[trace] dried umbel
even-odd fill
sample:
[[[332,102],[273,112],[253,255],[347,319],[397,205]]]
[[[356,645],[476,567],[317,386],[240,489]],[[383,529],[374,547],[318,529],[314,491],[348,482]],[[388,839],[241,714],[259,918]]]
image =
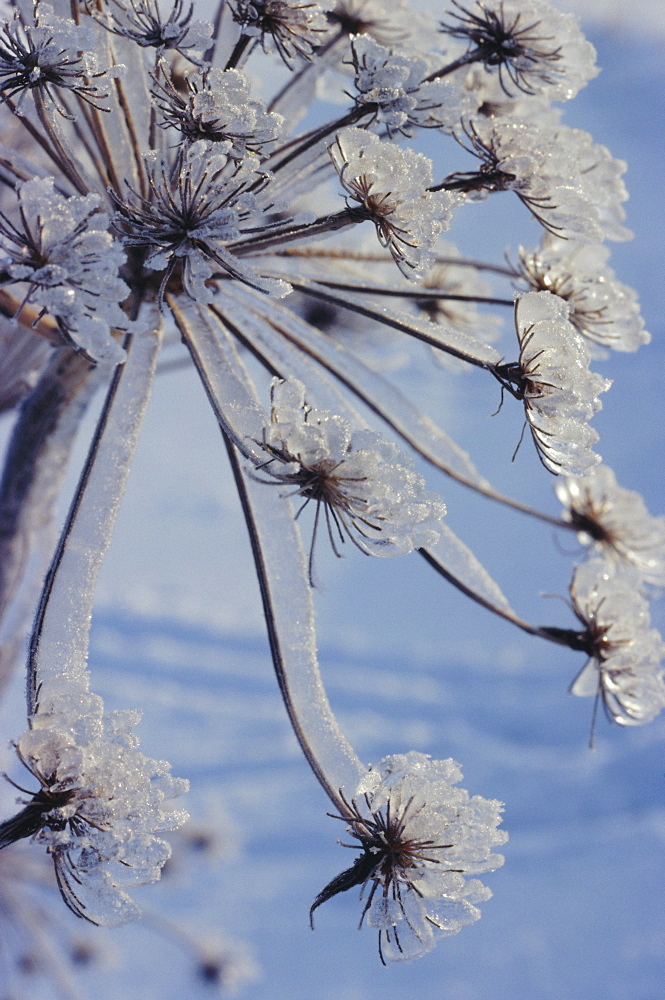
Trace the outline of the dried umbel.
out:
[[[347,833],[353,842],[342,846],[363,851],[354,864],[331,881],[316,898],[309,914],[338,893],[360,885],[362,906],[360,923],[378,929],[380,959],[398,961],[413,959],[432,949],[439,938],[453,935],[481,916],[476,904],[489,898],[491,893],[477,878],[465,878],[500,867],[505,859],[491,850],[506,841],[507,835],[496,828],[501,821],[501,803],[470,795],[466,790],[455,787],[463,775],[454,760],[433,761],[419,752],[385,757],[362,779],[351,801],[344,800],[344,808],[338,818],[347,823]]]
[[[204,19],[184,0],[96,0],[77,5],[16,4],[0,33],[0,109],[7,139],[0,158],[0,314],[4,346],[2,408],[22,401],[0,489],[0,627],[33,621],[27,666],[28,730],[14,741],[20,758],[36,780],[17,816],[0,825],[3,847],[28,838],[51,855],[66,903],[89,921],[116,923],[137,913],[126,884],[155,880],[168,853],[159,833],[182,820],[165,802],[185,789],[164,764],[137,752],[135,712],[104,713],[86,660],[95,586],[134,456],[164,336],[181,341],[219,425],[247,525],[279,688],[300,747],[360,857],[318,895],[313,908],[345,889],[361,887],[361,922],[377,928],[382,959],[415,958],[480,915],[477,905],[490,894],[475,877],[500,865],[500,804],[460,790],[458,765],[413,752],[386,758],[369,771],[342,732],[326,696],[315,647],[314,542],[325,532],[335,553],[418,557],[472,600],[524,631],[589,658],[572,690],[595,696],[619,724],[648,722],[663,708],[660,636],[650,627],[646,587],[663,583],[663,525],[601,465],[590,422],[610,381],[590,368],[592,346],[630,351],[647,342],[635,294],[613,276],[604,241],[625,239],[623,165],[587,133],[565,125],[550,102],[568,100],[595,75],[594,53],[573,20],[541,0],[480,0],[429,15],[371,0],[228,0]],[[593,555],[572,578],[574,627],[534,626],[520,617],[472,552],[442,519],[446,508],[427,478],[441,472],[491,501],[580,536]],[[483,386],[515,399],[541,464],[560,480],[564,516],[554,517],[496,490],[426,410],[442,396],[459,422],[446,372],[430,364],[432,351]],[[543,237],[536,250],[520,249],[517,263],[471,258],[440,239],[454,223],[464,233],[466,207],[509,192],[514,210]],[[55,553],[46,538],[84,405],[101,387],[98,422]],[[0,644],[0,682],[7,678],[23,636],[18,626],[10,644]],[[221,983],[220,958],[214,950],[200,965],[201,977]],[[516,339],[495,346],[501,314],[514,317]],[[426,129],[431,159],[414,148]],[[527,561],[535,577],[547,557]]]

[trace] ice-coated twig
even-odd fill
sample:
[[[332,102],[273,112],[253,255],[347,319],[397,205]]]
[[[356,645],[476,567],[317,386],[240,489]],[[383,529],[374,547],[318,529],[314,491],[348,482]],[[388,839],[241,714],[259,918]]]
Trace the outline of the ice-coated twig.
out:
[[[85,358],[64,346],[53,353],[32,393],[24,400],[8,449],[0,491],[0,688],[5,684],[10,674],[18,647],[23,642],[28,621],[34,612],[43,570],[51,555],[54,509],[81,415],[98,383],[90,364]],[[29,566],[30,578],[25,575]]]
[[[149,397],[161,336],[161,324],[157,323],[153,330],[127,343],[128,358],[123,365],[116,368],[68,517],[44,585],[31,641],[28,671],[28,715],[35,711],[39,686],[47,677],[84,671],[87,658],[88,638],[96,580],[111,537]]]

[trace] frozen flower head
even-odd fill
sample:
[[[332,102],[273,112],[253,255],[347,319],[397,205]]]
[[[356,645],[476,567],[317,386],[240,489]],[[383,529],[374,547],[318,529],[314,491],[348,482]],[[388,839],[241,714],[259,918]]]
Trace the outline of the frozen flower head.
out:
[[[393,0],[389,5],[383,0],[335,0],[327,15],[330,23],[335,29],[348,35],[369,35],[382,45],[402,47],[410,42],[415,34],[424,30],[422,15],[408,7],[404,0]]]
[[[142,48],[153,48],[159,51],[172,50],[188,58],[192,58],[192,50],[199,51],[207,48],[211,43],[212,27],[211,22],[192,20],[194,4],[188,4],[183,0],[175,0],[167,17],[162,11],[162,7],[168,8],[168,1],[161,6],[158,0],[111,0],[108,6],[100,15],[95,11],[94,5],[90,3],[91,12],[107,30],[114,34],[127,38]]]
[[[326,411],[313,410],[305,401],[305,388],[296,378],[283,381],[274,380],[271,391],[271,422],[265,430],[263,448],[270,457],[261,467],[271,480],[288,488],[287,495],[301,497],[305,506],[312,500],[316,507],[314,533],[310,555],[310,583],[315,538],[322,508],[332,548],[339,555],[337,543],[349,539],[365,554],[388,556],[407,554],[417,548],[434,544],[439,537],[438,524],[445,513],[445,506],[438,496],[426,491],[424,480],[413,468],[408,458],[391,443],[369,430],[355,430],[341,417]]]
[[[334,895],[360,885],[363,907],[360,922],[378,930],[380,960],[402,961],[417,958],[431,950],[439,938],[454,935],[481,916],[476,904],[490,898],[491,892],[477,879],[467,877],[496,869],[503,864],[503,856],[492,853],[493,848],[506,842],[508,835],[496,828],[501,821],[501,802],[470,795],[466,790],[454,787],[463,776],[454,760],[434,761],[424,754],[412,752],[386,757],[366,773],[350,802],[344,799],[345,813],[337,817],[347,823],[347,833],[354,842],[342,846],[363,851],[353,865],[330,882],[316,898],[309,914]]]
[[[260,39],[264,51],[268,52],[272,43],[288,67],[299,57],[310,59],[317,48],[324,41],[329,29],[325,12],[331,4],[325,0],[253,0],[228,0],[234,18],[240,25],[243,35]]]
[[[502,89],[507,96],[543,94],[550,100],[568,100],[599,73],[595,65],[596,50],[583,36],[574,17],[559,11],[544,0],[476,0],[467,7],[453,0],[457,12],[451,13],[449,22],[442,22],[440,29],[451,37],[469,41],[469,60],[482,63],[488,72],[497,71]]]
[[[374,120],[387,128],[389,135],[398,132],[408,136],[412,135],[415,128],[435,128],[446,127],[451,130],[467,107],[466,97],[456,84],[445,80],[425,82],[428,70],[426,60],[418,58],[392,54],[390,50],[377,43],[370,35],[362,35],[352,40],[352,63],[355,70],[356,105],[373,110]]]
[[[111,327],[127,329],[128,318],[119,305],[128,297],[129,289],[117,274],[126,259],[122,248],[107,231],[109,218],[99,210],[101,200],[97,194],[66,197],[56,192],[53,178],[41,178],[26,182],[18,188],[20,225],[0,213],[0,247],[7,256],[0,261],[10,280],[28,286],[24,304],[33,303],[57,320],[62,337],[95,360],[115,363],[122,360],[124,352],[111,334]]]
[[[205,283],[220,270],[264,292],[283,295],[287,287],[284,282],[261,277],[227,247],[264,221],[256,191],[265,185],[266,178],[247,160],[239,163],[231,157],[218,153],[210,143],[199,141],[186,148],[180,147],[173,157],[152,157],[146,162],[149,173],[149,194],[144,196],[129,186],[124,200],[112,193],[118,209],[114,225],[126,247],[143,247],[147,252],[145,267],[162,273],[159,289],[160,304],[172,277],[181,275],[185,291],[192,299],[205,302],[212,298],[212,292]]]
[[[630,565],[645,582],[658,586],[665,586],[665,517],[654,517],[649,514],[639,493],[619,487],[611,468],[600,465],[585,477],[572,477],[557,483],[556,495],[565,506],[563,517],[575,527],[581,542],[602,554],[606,559],[619,565]]]
[[[56,16],[52,6],[46,3],[35,3],[32,24],[23,25],[18,15],[0,29],[0,92],[2,102],[19,98],[14,111],[22,115],[26,93],[33,92],[42,99],[46,98],[62,117],[72,117],[64,106],[65,95],[69,92],[95,108],[103,108],[103,99],[109,94],[105,82],[96,83],[109,74],[101,68],[95,50],[95,36],[88,27],[76,25],[73,21]]]
[[[447,192],[430,192],[432,177],[432,162],[421,154],[381,141],[379,137],[357,128],[349,128],[339,133],[330,154],[351,208],[373,222],[381,245],[388,248],[397,265],[406,277],[415,278],[434,263],[439,235],[449,227],[456,198]]]
[[[157,104],[163,114],[162,126],[176,128],[189,143],[204,140],[212,143],[235,160],[241,160],[251,154],[265,154],[278,136],[282,122],[281,115],[266,112],[264,103],[251,97],[249,81],[242,72],[232,69],[224,71],[207,67],[185,77],[184,84],[176,87],[166,69],[163,78],[155,82],[155,96]]]
[[[520,296],[515,308],[515,325],[520,348],[519,363],[497,365],[496,373],[505,388],[524,403],[526,418],[542,464],[552,473],[585,473],[601,459],[590,449],[599,437],[588,425],[588,421],[601,406],[598,395],[609,388],[612,383],[588,369],[589,355],[582,339],[568,321],[566,304],[548,291]]]
[[[460,192],[483,198],[487,192],[513,191],[547,232],[566,240],[595,241],[627,238],[627,232],[621,224],[625,214],[621,206],[627,195],[621,179],[625,164],[614,159],[606,148],[592,143],[587,133],[557,125],[546,127],[525,118],[478,119],[463,123],[464,138],[459,138],[460,143],[483,163],[478,171],[453,173],[434,189]]]
[[[575,612],[585,630],[579,637],[578,647],[589,654],[589,660],[572,685],[572,693],[581,696],[594,696],[600,700],[609,718],[622,725],[639,725],[653,720],[665,706],[665,683],[662,659],[665,648],[659,632],[651,628],[648,603],[640,592],[638,574],[630,571],[617,572],[612,564],[603,559],[592,559],[576,569],[571,586],[571,596]]]
[[[141,716],[135,711],[104,712],[102,700],[73,683],[64,680],[41,691],[39,709],[30,719],[30,728],[15,744],[19,758],[41,786],[17,816],[0,825],[0,848],[28,836],[45,847],[53,860],[60,891],[71,911],[95,924],[118,925],[139,916],[139,909],[124,889],[155,881],[170,853],[169,845],[155,834],[181,826],[188,814],[167,808],[166,801],[187,791],[187,781],[171,777],[169,764],[141,755],[134,730]]]
[[[608,249],[598,244],[570,244],[547,236],[540,248],[533,253],[520,249],[519,277],[533,290],[550,292],[560,297],[568,304],[570,321],[580,334],[595,344],[621,351],[634,351],[651,340],[650,335],[644,328],[636,293],[616,279],[613,271],[606,265],[609,255]]]

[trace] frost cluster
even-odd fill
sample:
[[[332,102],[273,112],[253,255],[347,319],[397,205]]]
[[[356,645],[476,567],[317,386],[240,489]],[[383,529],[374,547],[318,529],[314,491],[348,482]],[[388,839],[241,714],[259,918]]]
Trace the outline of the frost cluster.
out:
[[[70,19],[57,16],[51,4],[37,2],[34,6],[34,16],[31,23],[25,24],[17,15],[0,29],[0,87],[3,102],[19,95],[13,110],[20,115],[28,114],[25,98],[29,92],[38,92],[47,98],[60,115],[66,118],[72,117],[63,104],[59,91],[69,91],[96,108],[108,94],[104,78],[115,76],[121,71],[121,67],[104,67],[97,52],[94,31],[87,25],[76,24]]]
[[[509,96],[524,95],[540,95],[555,101],[571,99],[599,72],[595,64],[596,53],[592,44],[584,37],[574,16],[560,11],[545,0],[475,0],[467,6],[454,0],[455,9],[440,27],[447,35],[468,42],[469,50],[490,74],[496,71],[502,91]]]
[[[310,58],[318,46],[324,42],[329,29],[326,14],[331,4],[331,0],[259,0],[229,0],[229,5],[235,20],[240,24],[243,35],[259,38],[265,52],[269,52],[272,43],[284,62],[289,65],[299,57]]]
[[[541,126],[530,120],[474,119],[471,139],[473,150],[484,162],[479,183],[484,177],[490,189],[513,190],[546,229],[562,239],[596,242],[605,239],[624,239],[626,231],[621,224],[625,215],[621,205],[628,195],[621,179],[626,164],[614,159],[606,148],[594,143],[588,133],[563,126]]]
[[[333,895],[357,885],[361,886],[362,921],[379,931],[379,951],[383,960],[403,961],[416,958],[431,950],[440,938],[454,935],[481,916],[477,904],[491,897],[491,892],[474,876],[501,867],[504,857],[491,852],[506,841],[508,835],[496,828],[501,821],[502,803],[471,795],[464,789],[455,787],[462,778],[461,770],[454,760],[435,761],[418,751],[388,756],[368,770],[340,818],[347,821],[347,833],[356,843],[344,845],[363,850],[353,867],[334,880],[317,896],[312,911]]]
[[[162,14],[158,0],[109,0],[109,7],[93,15],[110,32],[129,39],[141,48],[153,48],[162,53],[170,49],[188,58],[192,58],[192,51],[197,52],[208,48],[212,39],[213,26],[209,21],[192,20],[193,5],[187,5],[185,0],[174,0],[171,10],[166,18]]]
[[[636,294],[632,289],[617,280],[612,269],[606,266],[609,255],[608,248],[596,243],[571,244],[547,235],[539,249],[530,252],[520,248],[520,276],[534,291],[548,291],[560,297],[568,304],[570,321],[580,334],[595,344],[621,351],[634,351],[650,341],[650,334],[645,331]]]
[[[428,158],[411,150],[384,143],[375,135],[358,128],[349,128],[339,133],[330,153],[351,206],[359,205],[365,217],[374,223],[380,243],[388,249],[403,274],[414,279],[435,262],[438,237],[449,227],[457,197],[446,192],[431,192],[427,189],[432,186],[432,163]]]
[[[97,194],[66,197],[56,191],[53,178],[40,178],[25,182],[17,189],[21,225],[14,224],[7,216],[0,215],[0,246],[7,256],[0,263],[12,280],[29,286],[24,302],[34,302],[57,319],[64,334],[95,361],[116,363],[122,360],[124,352],[111,333],[111,328],[128,329],[128,320],[120,305],[129,295],[129,289],[118,273],[126,258],[120,244],[108,233],[109,217],[100,211],[101,199]]]
[[[256,189],[264,185],[266,177],[258,171],[250,158],[240,162],[218,151],[213,144],[200,140],[187,147],[179,147],[175,156],[147,155],[146,160],[151,193],[148,198],[129,187],[125,200],[113,195],[117,208],[114,226],[126,246],[148,249],[145,266],[162,274],[159,293],[162,298],[176,269],[180,267],[185,291],[194,300],[209,302],[214,294],[205,283],[220,269],[237,279],[269,294],[283,294],[288,289],[284,282],[262,277],[226,246],[241,240],[246,231],[251,231],[262,222],[264,213]]]
[[[215,143],[217,152],[225,153],[234,160],[241,160],[250,154],[265,153],[278,136],[283,120],[280,115],[267,112],[263,102],[251,96],[250,83],[245,74],[235,69],[224,70],[206,67],[186,76],[183,87],[177,88],[166,76],[164,84],[156,87],[156,98],[164,114],[164,125],[175,127],[187,141],[205,140]]]
[[[158,880],[161,868],[170,855],[170,846],[156,834],[180,826],[188,816],[185,812],[168,808],[167,801],[187,791],[188,781],[171,777],[169,764],[146,757],[137,749],[139,742],[134,730],[141,717],[136,711],[105,712],[102,699],[65,678],[54,678],[41,690],[39,710],[29,718],[30,727],[15,744],[20,760],[39,781],[40,790],[13,823],[16,829],[21,818],[26,826],[17,836],[32,835],[53,857],[58,883],[66,903],[78,915],[98,924],[115,925],[135,918],[139,911],[126,889]]]
[[[556,495],[565,506],[563,517],[577,529],[580,541],[618,566],[629,565],[644,582],[657,586],[665,586],[665,516],[654,517],[647,511],[643,498],[636,492],[618,486],[613,470],[601,464],[584,477],[573,477],[558,481],[556,485]]]
[[[408,136],[417,128],[445,127],[451,129],[459,120],[469,102],[457,84],[444,80],[426,82],[428,67],[424,59],[392,54],[391,50],[379,44],[370,35],[362,35],[352,40],[353,65],[355,69],[356,103],[360,106],[366,105],[373,110],[374,119],[387,128],[389,134],[400,132]]]
[[[573,578],[570,592],[575,612],[587,631],[590,658],[572,685],[571,691],[578,696],[595,696],[600,698],[609,718],[622,725],[638,725],[652,721],[665,706],[665,681],[662,661],[665,649],[660,633],[651,627],[648,602],[641,593],[639,574],[628,569],[618,571],[614,564],[601,558],[590,560],[578,567]]]
[[[515,379],[520,397],[524,402],[527,421],[542,462],[552,473],[584,473],[601,459],[590,450],[599,437],[587,422],[601,406],[598,396],[609,388],[611,383],[589,369],[589,354],[582,339],[569,322],[565,303],[549,292],[533,292],[519,297],[516,307],[516,329],[520,347],[520,357]]]
[[[273,480],[290,488],[287,495],[294,495],[315,503],[317,523],[322,506],[332,547],[348,538],[365,553],[380,556],[401,555],[435,543],[439,536],[437,527],[445,512],[445,505],[437,495],[426,491],[424,480],[414,469],[410,459],[393,444],[371,430],[354,428],[342,417],[327,411],[313,409],[307,404],[304,385],[294,378],[283,381],[274,381],[271,390],[271,422],[265,429],[263,447],[271,458],[261,467]]]

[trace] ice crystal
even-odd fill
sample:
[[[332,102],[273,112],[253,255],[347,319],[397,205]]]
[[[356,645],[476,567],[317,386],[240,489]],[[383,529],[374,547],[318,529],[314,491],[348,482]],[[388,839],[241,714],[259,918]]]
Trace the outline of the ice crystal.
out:
[[[648,601],[640,594],[639,575],[629,570],[617,571],[615,566],[603,559],[592,559],[577,568],[571,586],[571,596],[575,612],[585,628],[586,649],[590,658],[572,685],[571,691],[578,696],[595,696],[600,699],[609,718],[622,725],[639,725],[653,720],[665,706],[665,684],[662,660],[665,649],[659,632],[651,628]]]
[[[590,450],[599,437],[586,423],[601,406],[598,395],[608,389],[612,383],[588,369],[589,355],[582,339],[569,322],[565,303],[549,292],[531,292],[519,298],[515,309],[515,324],[520,347],[520,358],[517,365],[498,365],[498,374],[506,380],[506,387],[524,403],[527,422],[543,465],[553,473],[584,473],[601,459]]]
[[[271,40],[284,62],[289,65],[298,57],[311,58],[316,49],[325,39],[329,29],[325,13],[330,3],[312,0],[229,0],[234,19],[240,24],[243,34],[251,38],[258,37],[265,51],[269,52]]]
[[[545,128],[527,119],[478,119],[464,125],[465,138],[459,141],[484,163],[478,172],[454,173],[436,189],[459,190],[469,194],[512,190],[547,231],[561,238],[585,241],[626,238],[626,231],[621,224],[624,214],[621,204],[627,197],[621,178],[625,164],[612,158],[607,148],[594,144],[587,133],[562,126]]]
[[[352,57],[355,70],[356,104],[371,108],[377,122],[386,126],[389,134],[400,132],[408,136],[417,128],[453,127],[465,109],[465,96],[457,86],[449,81],[436,81],[424,82],[427,75],[427,63],[422,59],[392,54],[390,50],[380,45],[370,35],[362,35],[352,40]]]
[[[441,30],[452,37],[468,41],[469,47],[468,61],[479,61],[488,72],[497,71],[502,89],[509,97],[521,93],[529,95],[543,93],[551,100],[566,100],[575,96],[598,72],[595,63],[595,49],[583,36],[573,15],[560,12],[545,0],[478,0],[466,7],[454,0],[454,8],[450,21],[441,23]]]
[[[416,277],[435,262],[437,238],[449,227],[456,198],[445,192],[428,192],[432,182],[432,162],[421,154],[384,143],[376,136],[361,129],[349,128],[340,133],[330,151],[348,201],[360,206],[365,217],[374,223],[380,243],[389,249],[397,265],[406,277]]]
[[[283,294],[287,287],[283,282],[261,277],[226,246],[240,240],[245,231],[252,231],[264,215],[256,192],[267,180],[248,159],[239,163],[231,157],[218,153],[213,144],[201,140],[186,148],[179,147],[174,157],[151,156],[148,161],[150,196],[146,197],[129,186],[125,199],[113,195],[118,210],[114,224],[125,246],[145,248],[148,252],[145,263],[149,269],[162,273],[160,292],[161,301],[174,273],[180,268],[185,291],[193,300],[209,301],[214,293],[205,284],[219,269],[267,293]]]
[[[665,586],[665,516],[653,517],[647,510],[642,498],[638,493],[619,486],[612,470],[606,466],[598,466],[585,477],[573,477],[556,483],[556,495],[565,506],[563,517],[577,529],[580,540],[614,563],[632,566],[643,581],[658,586]]]
[[[0,215],[0,245],[7,255],[1,263],[11,281],[27,284],[28,290],[23,303],[36,303],[58,320],[63,337],[98,361],[119,362],[125,353],[111,334],[111,327],[128,329],[128,318],[119,305],[129,294],[129,288],[117,275],[125,260],[124,251],[108,232],[108,216],[100,211],[101,199],[95,194],[65,198],[55,190],[53,178],[41,178],[25,182],[18,189],[20,223],[15,224],[6,216]]]
[[[445,505],[439,497],[426,491],[424,480],[414,469],[409,459],[392,444],[371,430],[353,427],[343,418],[332,413],[311,408],[306,402],[304,385],[295,379],[273,382],[271,393],[271,422],[265,429],[263,448],[270,457],[260,468],[276,482],[289,488],[287,495],[301,497],[305,507],[311,500],[315,505],[315,536],[322,508],[330,541],[335,552],[339,555],[338,544],[348,538],[364,553],[381,556],[403,555],[438,540],[437,525],[445,513]],[[312,562],[310,558],[310,579],[312,575]]]
[[[481,916],[476,904],[490,898],[491,892],[478,879],[466,877],[493,870],[503,864],[503,857],[491,851],[506,841],[508,835],[496,828],[501,821],[502,803],[473,795],[456,786],[463,776],[454,760],[434,761],[420,752],[388,756],[367,771],[339,818],[347,823],[347,833],[354,842],[343,846],[363,851],[353,865],[330,882],[315,899],[311,912],[334,895],[356,886],[361,886],[362,913],[360,922],[378,930],[381,960],[405,961],[418,957],[432,949],[439,938],[454,935]]]
[[[139,910],[125,889],[155,881],[170,853],[169,845],[155,834],[180,826],[187,814],[164,806],[166,801],[187,791],[188,782],[171,777],[169,764],[141,755],[134,730],[141,714],[130,710],[105,713],[102,699],[69,680],[55,678],[41,690],[38,710],[30,719],[30,729],[15,743],[19,759],[38,781],[41,787],[15,818],[0,825],[0,847],[4,847],[18,839],[30,837],[42,844],[53,859],[59,888],[70,910],[93,923],[115,925],[136,918]]]
[[[244,73],[233,69],[225,70],[205,67],[185,77],[184,86],[177,87],[168,75],[156,82],[156,100],[163,114],[163,127],[175,127],[189,143],[204,140],[215,143],[219,151],[226,153],[235,160],[241,160],[250,154],[265,154],[278,136],[282,122],[281,115],[266,112],[264,103],[251,97],[249,81]]]
[[[80,26],[67,19],[56,16],[52,6],[46,3],[35,3],[33,23],[25,25],[17,16],[0,29],[0,90],[3,102],[19,97],[14,109],[20,116],[27,112],[24,106],[25,96],[32,91],[40,92],[63,117],[71,117],[64,104],[64,92],[70,92],[93,107],[102,107],[108,91],[104,78],[108,75],[108,69],[102,68],[95,50],[94,34],[88,26]]]
[[[633,351],[650,341],[650,334],[645,331],[636,294],[632,289],[617,280],[612,269],[606,266],[609,255],[608,249],[598,244],[572,244],[547,237],[539,250],[530,252],[520,248],[519,276],[535,291],[546,290],[560,297],[568,304],[570,321],[582,336],[599,345],[621,351]]]
[[[160,52],[171,50],[192,59],[192,50],[199,51],[207,48],[211,42],[212,26],[208,21],[192,20],[194,4],[187,5],[185,0],[175,0],[167,18],[163,16],[158,0],[110,0],[110,6],[102,13],[97,15],[91,3],[91,12],[108,31],[126,38],[142,48],[154,48]]]

